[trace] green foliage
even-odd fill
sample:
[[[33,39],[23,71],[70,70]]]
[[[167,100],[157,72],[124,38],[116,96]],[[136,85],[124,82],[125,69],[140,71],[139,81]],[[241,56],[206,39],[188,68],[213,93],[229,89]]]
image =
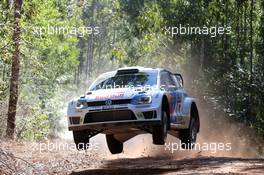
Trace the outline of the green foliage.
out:
[[[190,88],[200,96],[205,96],[219,104],[230,116],[234,116],[240,121],[248,123],[263,133],[263,95],[263,80],[264,76],[263,65],[264,42],[263,35],[263,17],[264,3],[252,1],[223,1],[213,0],[209,1],[205,0],[201,1],[183,0],[171,0],[169,1],[157,1],[149,3],[149,1],[121,1],[122,11],[127,15],[125,17],[129,23],[130,31],[128,34],[132,39],[129,40],[130,45],[126,47],[128,58],[128,63],[133,64],[153,65],[171,68],[174,72],[177,68],[181,68],[185,75],[190,78],[191,83],[186,82]],[[179,27],[179,25],[197,27],[209,27],[214,26],[231,27],[232,34],[217,35],[213,38],[208,35],[181,35],[174,38],[164,38],[163,34],[159,32],[166,26],[175,27]]]
[[[67,33],[50,33],[46,30],[50,27],[62,27],[67,28],[74,27],[78,28],[83,26],[82,20],[78,18],[81,13],[80,7],[75,3],[63,0],[58,1],[48,0],[46,1],[35,0],[31,1],[24,1],[23,6],[21,23],[23,30],[22,29],[21,47],[20,74],[19,101],[17,113],[17,124],[19,137],[29,139],[41,139],[50,134],[60,118],[61,114],[57,113],[57,104],[50,105],[54,99],[56,94],[63,84],[73,81],[74,70],[79,63],[78,59],[79,51],[77,47],[78,41],[78,36]],[[8,1],[0,4],[0,19],[1,23],[0,34],[1,38],[0,45],[0,83],[0,100],[7,101],[11,59],[13,51],[12,46],[13,9],[8,6]],[[43,32],[41,36],[39,32]]]
[[[47,115],[40,113],[36,113],[33,117],[25,119],[21,119],[17,122],[18,124],[18,131],[19,131],[18,135],[18,139],[35,140],[40,140],[48,136],[49,132],[50,132],[49,119]]]

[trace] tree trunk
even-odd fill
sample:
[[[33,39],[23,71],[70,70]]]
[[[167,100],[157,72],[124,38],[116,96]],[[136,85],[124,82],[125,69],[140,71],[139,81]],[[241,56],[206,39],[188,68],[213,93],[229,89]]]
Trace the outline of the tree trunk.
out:
[[[92,33],[91,35],[90,52],[89,67],[89,72],[88,73],[89,77],[90,77],[93,70],[93,66],[94,52],[94,34]],[[93,29],[94,28],[94,24],[92,24]]]
[[[241,61],[241,66],[242,64],[243,68],[246,68],[245,58],[246,54],[247,46],[247,2],[245,2],[244,5],[244,24],[243,29],[244,27],[243,32],[243,36],[244,34],[243,39],[243,45],[242,52]]]
[[[240,20],[241,20],[240,13],[240,1],[238,1],[236,2],[237,8],[236,6],[237,10],[237,32],[236,30],[237,34],[237,38],[236,49],[236,53],[238,56],[239,58],[240,56],[240,48],[241,50],[240,46],[241,48],[240,43],[240,36],[241,28],[240,23],[241,25]],[[234,59],[236,59],[235,64],[237,64],[237,58]]]
[[[251,0],[250,16],[250,79],[251,83],[253,82],[252,77],[253,79],[253,12],[254,4],[253,0]]]
[[[79,60],[79,64],[77,68],[76,82],[75,82],[78,87],[79,87],[80,78],[81,78],[85,66],[84,51],[83,51],[85,48],[85,42],[83,38],[79,38],[78,48],[80,49],[79,59],[77,60]]]
[[[15,126],[15,121],[17,105],[18,97],[18,88],[19,74],[20,54],[20,47],[19,49],[20,43],[20,32],[21,34],[20,22],[21,14],[20,14],[22,6],[23,0],[15,0],[14,17],[14,29],[13,38],[14,50],[12,60],[11,76],[10,81],[10,95],[9,100],[8,115],[6,133],[7,138],[13,139],[14,138]]]
[[[224,35],[224,51],[225,65],[228,65],[228,69],[230,65],[230,61],[228,57],[228,37],[226,33]],[[225,26],[228,26],[228,0],[226,0],[225,3]]]
[[[204,59],[205,53],[204,55],[205,43],[205,38],[203,37],[200,42],[201,42],[200,49],[200,70],[202,73],[204,66]]]
[[[87,80],[88,76],[92,76],[91,75],[93,64],[94,47],[94,31],[93,33],[92,31],[91,36],[89,36],[88,45],[88,50],[86,66],[86,78]],[[92,1],[91,12],[92,12],[91,15],[91,24],[90,24],[93,29],[94,29],[94,24],[95,18],[94,20],[95,16],[97,3],[97,1],[95,0]]]

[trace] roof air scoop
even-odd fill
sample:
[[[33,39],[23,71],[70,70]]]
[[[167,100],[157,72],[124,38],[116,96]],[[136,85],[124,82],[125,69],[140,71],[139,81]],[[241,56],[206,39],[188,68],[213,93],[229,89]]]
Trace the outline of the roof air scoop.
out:
[[[122,69],[117,71],[117,75],[128,74],[134,74],[139,72],[139,69]]]

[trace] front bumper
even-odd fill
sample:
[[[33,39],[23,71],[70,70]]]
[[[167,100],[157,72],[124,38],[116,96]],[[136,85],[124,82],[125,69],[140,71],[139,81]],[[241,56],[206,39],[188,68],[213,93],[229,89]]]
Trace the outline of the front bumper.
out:
[[[76,104],[72,103],[68,105],[68,116],[67,114],[69,130],[97,129],[104,128],[108,128],[118,126],[125,126],[132,127],[152,125],[159,124],[161,120],[161,112],[159,104],[135,105],[128,104],[120,105],[112,105],[113,108],[109,109],[106,109],[101,106],[95,107],[89,107],[82,109],[76,109]]]
[[[113,128],[117,126],[121,127],[122,126],[126,126],[130,128],[144,126],[149,126],[161,124],[161,121],[159,120],[131,120],[129,121],[112,121],[104,122],[90,123],[86,124],[76,125],[69,126],[69,130],[78,130],[95,129],[108,129],[113,127]]]

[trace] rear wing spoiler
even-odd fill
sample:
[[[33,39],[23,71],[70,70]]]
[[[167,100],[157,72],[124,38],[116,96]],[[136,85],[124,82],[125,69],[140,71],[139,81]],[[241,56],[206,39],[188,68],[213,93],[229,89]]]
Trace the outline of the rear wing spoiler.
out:
[[[183,88],[184,85],[184,81],[182,75],[179,73],[174,73],[175,76],[180,83]]]

